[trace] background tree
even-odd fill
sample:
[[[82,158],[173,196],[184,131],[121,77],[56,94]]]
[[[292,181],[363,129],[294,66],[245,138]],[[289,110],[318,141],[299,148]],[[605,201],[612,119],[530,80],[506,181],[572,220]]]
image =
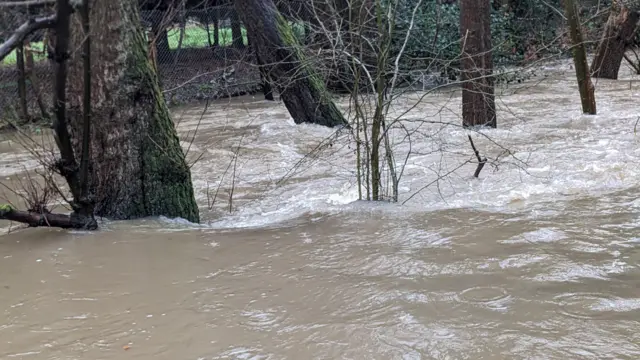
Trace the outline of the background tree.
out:
[[[460,29],[463,44],[461,78],[463,83],[462,98],[462,113],[464,126],[486,126],[497,127],[494,93],[493,65],[490,22],[491,4],[489,0],[460,0]]]
[[[639,8],[631,8],[625,5],[619,0],[614,0],[611,7],[609,17],[604,29],[602,38],[598,45],[591,67],[594,77],[600,78],[617,79],[619,70],[624,54],[631,42],[636,31],[638,22],[640,18]],[[628,3],[633,4],[633,2]]]
[[[241,23],[239,19],[237,11],[232,8],[229,14],[232,32],[232,43],[234,47],[239,49],[244,48],[244,44],[243,40]]]

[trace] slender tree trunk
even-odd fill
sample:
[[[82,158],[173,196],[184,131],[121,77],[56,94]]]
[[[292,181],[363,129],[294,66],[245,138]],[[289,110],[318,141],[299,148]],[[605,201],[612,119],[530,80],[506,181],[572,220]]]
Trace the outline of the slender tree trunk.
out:
[[[568,19],[570,35],[573,47],[573,57],[581,100],[583,112],[587,114],[596,114],[595,90],[590,75],[589,66],[587,62],[586,51],[582,36],[579,17],[573,0],[563,0],[567,20]]]
[[[159,11],[155,11],[151,18],[152,20],[152,33],[154,37],[154,41],[156,49],[156,56],[159,63],[171,63],[173,60],[173,55],[169,46],[168,33],[165,25],[161,28],[163,20],[163,13]]]
[[[205,22],[207,35],[207,39],[209,48],[213,47],[212,38],[210,28],[211,18],[212,18],[210,14],[206,14],[208,15],[205,15]]]
[[[29,116],[27,98],[27,91],[26,86],[27,74],[25,66],[24,44],[20,44],[16,50],[16,64],[18,72],[18,92],[20,104],[20,115],[23,121],[28,122],[29,120]]]
[[[255,34],[256,51],[267,69],[280,93],[281,98],[296,123],[313,123],[330,127],[348,124],[343,116],[332,101],[323,81],[305,58],[304,54],[294,35],[290,25],[278,12],[272,0],[235,0],[235,5],[240,17],[250,33]]]
[[[640,13],[631,10],[615,1],[611,7],[610,14],[604,30],[603,36],[596,50],[596,53],[591,66],[593,72],[593,76],[598,78],[617,79],[620,66],[624,56],[625,51],[629,45],[635,33],[638,21],[640,18]]]
[[[214,47],[219,47],[220,45],[219,23],[219,13],[217,9],[216,9],[213,14],[214,34],[214,44],[213,42]]]
[[[490,22],[490,15],[491,7],[490,0],[460,0],[460,25],[463,44],[462,67],[461,75],[463,83],[462,100],[463,126],[467,127],[474,126],[482,126],[497,127],[495,107],[492,52]]]
[[[244,43],[242,33],[242,29],[240,20],[238,16],[238,12],[232,7],[230,13],[230,18],[232,33],[232,43],[233,47],[238,48],[244,48]]]
[[[93,1],[90,16],[92,33],[96,38],[91,47],[91,97],[92,111],[91,142],[88,175],[88,193],[95,202],[95,215],[116,219],[128,219],[151,216],[181,217],[194,222],[199,222],[198,208],[195,201],[190,172],[175,129],[159,87],[157,76],[148,60],[146,43],[142,29],[136,0]],[[69,125],[75,154],[81,154],[83,127],[82,104],[83,84],[81,52],[76,51],[71,54],[68,85]],[[74,18],[70,49],[81,49],[84,37],[80,20]]]
[[[44,120],[49,118],[48,110],[47,106],[42,98],[41,91],[40,92],[39,82],[36,78],[35,71],[35,62],[33,53],[34,53],[29,43],[25,44],[26,64],[26,75],[27,79],[29,79],[34,96],[40,110],[41,115]]]
[[[186,14],[182,11],[180,26],[179,38],[176,51],[174,55],[174,67],[178,62],[179,56],[182,50],[183,42],[186,30]]]

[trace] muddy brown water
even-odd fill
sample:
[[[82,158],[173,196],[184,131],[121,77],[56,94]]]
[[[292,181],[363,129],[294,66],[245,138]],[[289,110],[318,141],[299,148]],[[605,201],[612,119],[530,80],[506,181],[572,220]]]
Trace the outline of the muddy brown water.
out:
[[[200,158],[192,170],[203,219],[201,226],[163,218],[123,222],[104,222],[97,233],[39,229],[13,231],[0,238],[0,359],[583,359],[640,359],[640,192],[638,163],[640,152],[634,129],[640,87],[627,72],[622,81],[597,82],[599,116],[581,116],[572,74],[558,66],[544,82],[524,84],[515,94],[507,88],[498,98],[500,129],[484,133],[514,152],[523,162],[501,157],[498,168],[487,167],[479,180],[471,178],[475,165],[466,165],[401,205],[357,201],[352,152],[347,139],[340,138],[318,158],[299,163],[330,131],[316,126],[294,126],[282,105],[246,97],[216,104],[199,120],[202,107],[173,109],[186,148],[198,126],[189,157]],[[470,156],[467,133],[457,127],[429,124],[416,135],[400,189],[402,201]],[[430,94],[409,119],[429,118],[458,124],[459,98],[458,94]],[[2,180],[20,178],[32,163],[13,139],[0,141]],[[237,153],[233,201],[229,212],[230,176],[222,176]],[[478,136],[477,145],[487,155],[498,155],[501,148]],[[409,96],[399,100],[398,112],[417,98]],[[398,157],[410,147],[397,139]]]

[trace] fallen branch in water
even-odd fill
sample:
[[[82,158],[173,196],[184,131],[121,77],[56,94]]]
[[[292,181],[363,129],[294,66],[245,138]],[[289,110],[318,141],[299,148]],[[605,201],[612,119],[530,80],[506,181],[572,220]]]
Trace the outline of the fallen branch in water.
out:
[[[51,16],[34,19],[28,21],[22,24],[4,43],[0,44],[0,62],[22,43],[27,36],[36,31],[47,28],[53,28],[56,24],[57,15],[51,15]]]
[[[67,229],[82,229],[93,230],[97,229],[97,223],[95,219],[75,214],[66,215],[64,214],[54,214],[46,212],[25,211],[17,210],[13,206],[5,204],[0,204],[0,220],[8,220],[27,224],[31,227],[41,227],[45,226],[50,227],[55,227]]]
[[[478,161],[478,164],[474,174],[474,177],[478,179],[479,175],[487,161],[487,158],[483,158],[481,157],[479,152],[476,148],[473,141],[471,136],[469,134],[468,137],[472,148]]]

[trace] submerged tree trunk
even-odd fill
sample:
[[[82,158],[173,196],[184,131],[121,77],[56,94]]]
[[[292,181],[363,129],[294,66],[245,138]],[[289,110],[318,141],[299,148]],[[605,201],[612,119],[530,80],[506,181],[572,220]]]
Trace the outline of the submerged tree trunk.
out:
[[[616,0],[611,7],[610,14],[604,30],[603,36],[597,48],[591,67],[594,77],[612,79],[617,79],[620,66],[623,59],[625,51],[629,45],[635,33],[638,21],[640,18],[640,13],[622,5]]]
[[[91,144],[89,161],[88,192],[95,204],[95,215],[116,219],[129,219],[150,216],[182,217],[195,223],[199,221],[198,207],[195,201],[190,172],[175,129],[159,87],[157,76],[148,60],[146,44],[140,21],[137,1],[133,0],[93,1],[90,16],[93,37],[100,39],[92,42],[91,51],[91,99],[92,109]],[[72,52],[70,61],[68,90],[69,124],[75,154],[81,154],[83,128],[82,106],[83,80],[81,52]],[[84,37],[78,18],[72,22],[71,50],[81,48]]]
[[[460,0],[460,25],[463,44],[461,79],[463,81],[462,100],[463,126],[467,127],[474,126],[487,126],[496,128],[497,124],[495,108],[493,69],[490,22],[490,13],[491,9],[490,0]]]
[[[573,57],[581,100],[583,112],[587,114],[596,114],[595,90],[590,76],[589,67],[587,62],[586,51],[582,36],[579,17],[573,0],[563,0],[567,20],[568,19],[570,35],[573,47]]]
[[[268,72],[263,61],[261,59],[257,47],[255,37],[252,33],[248,31],[247,35],[249,46],[253,51],[256,59],[256,64],[258,67],[261,79],[261,85],[265,99],[270,101],[274,101],[273,90],[271,84],[271,80]]]
[[[296,124],[305,123],[313,123],[330,127],[348,124],[343,116],[332,101],[323,81],[305,58],[304,54],[293,33],[292,28],[276,9],[273,0],[235,0],[235,5],[240,17],[250,33],[254,34],[256,50],[260,59],[264,64],[280,93],[280,96]]]

